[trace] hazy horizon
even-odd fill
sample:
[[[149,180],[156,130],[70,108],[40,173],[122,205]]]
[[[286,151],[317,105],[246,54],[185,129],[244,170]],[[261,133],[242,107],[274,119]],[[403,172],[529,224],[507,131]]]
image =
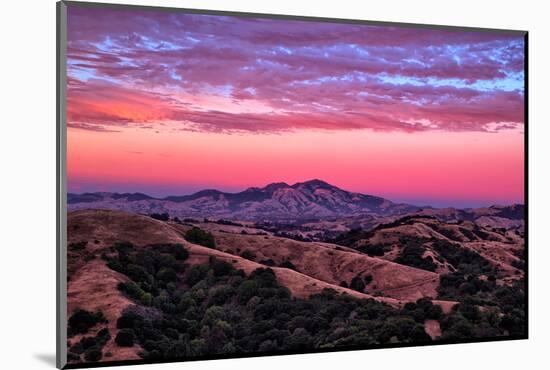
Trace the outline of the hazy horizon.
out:
[[[191,195],[203,190],[216,190],[228,193],[237,193],[253,187],[262,188],[270,184],[280,182],[284,182],[291,186],[297,183],[318,180],[324,181],[323,179],[312,178],[299,181],[275,181],[268,183],[237,187],[229,187],[217,186],[214,184],[201,186],[197,184],[191,185],[183,185],[165,186],[161,188],[157,186],[149,187],[147,185],[141,186],[133,186],[121,184],[108,184],[100,185],[88,184],[80,186],[77,185],[69,186],[69,193],[79,194],[86,193],[106,192],[113,193],[141,193],[156,198],[164,198],[170,196],[182,196]],[[463,209],[466,208],[475,208],[496,205],[501,205],[524,204],[524,200],[520,199],[512,202],[500,201],[493,202],[482,200],[470,200],[466,201],[458,199],[430,199],[398,198],[394,197],[390,194],[385,195],[377,194],[368,191],[354,190],[343,188],[333,183],[325,181],[330,184],[346,191],[381,197],[396,203],[405,203],[417,206],[428,206],[436,208],[442,208],[451,207]]]

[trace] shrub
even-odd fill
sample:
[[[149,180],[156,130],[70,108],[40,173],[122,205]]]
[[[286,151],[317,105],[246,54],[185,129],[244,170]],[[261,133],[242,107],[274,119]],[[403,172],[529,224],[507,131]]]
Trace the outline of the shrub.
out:
[[[471,323],[466,319],[460,315],[453,314],[444,318],[441,322],[441,326],[443,334],[442,337],[446,339],[472,338],[474,328]]]
[[[431,257],[423,257],[425,250],[420,240],[403,238],[399,242],[404,245],[404,247],[399,255],[395,260],[396,263],[398,263],[418,268],[430,271],[435,271],[437,266],[434,263]]]
[[[259,263],[264,265],[272,267],[277,265],[276,264],[274,260],[272,259],[266,259],[259,261]]]
[[[139,285],[132,281],[129,282],[125,283],[122,282],[117,285],[118,289],[125,293],[132,298],[139,299],[146,293],[141,289]]]
[[[73,362],[80,361],[80,355],[84,352],[84,359],[89,362],[93,362],[98,361],[102,358],[102,350],[105,344],[109,341],[111,337],[108,328],[101,328],[95,337],[84,337],[76,344],[69,348],[69,352],[72,353]]]
[[[418,308],[416,309],[410,313],[412,317],[415,321],[419,323],[423,323],[426,319],[426,315],[424,311],[420,308]]]
[[[116,327],[119,329],[124,329],[126,328],[133,329],[138,326],[138,324],[142,322],[142,317],[135,313],[130,311],[131,312],[124,312],[123,315],[118,318],[116,323]]]
[[[92,362],[96,362],[100,360],[102,357],[102,351],[96,347],[91,347],[84,353],[84,357],[86,361]]]
[[[192,243],[201,245],[206,247],[215,249],[216,247],[214,236],[212,234],[197,227],[193,227],[193,228],[187,231],[184,236],[186,240]]]
[[[70,352],[75,353],[73,354],[81,355],[85,350],[84,346],[83,346],[81,341],[77,343],[70,347]]]
[[[269,268],[259,268],[250,273],[249,279],[253,280],[259,283],[261,287],[268,288],[273,288],[278,287],[278,283],[275,274],[273,270]]]
[[[67,357],[68,362],[76,362],[80,361],[80,355],[72,352],[68,352]]]
[[[289,349],[296,350],[301,350],[309,348],[313,346],[312,339],[308,331],[304,328],[297,328],[293,331],[292,335],[287,338],[286,345]]]
[[[475,285],[469,282],[463,282],[459,287],[459,294],[464,295],[471,295],[477,293],[478,289]]]
[[[226,313],[223,308],[224,307],[218,306],[210,306],[204,313],[204,314],[202,322],[205,324],[211,325],[219,320],[224,320],[226,317]]]
[[[360,276],[356,276],[351,280],[350,287],[350,288],[359,292],[363,292],[365,288],[365,284],[363,280]]]
[[[219,277],[227,275],[233,270],[233,266],[229,263],[219,259],[212,257],[210,257],[210,265],[216,277]]]
[[[434,305],[432,306],[426,310],[426,318],[429,319],[439,320],[443,314],[442,309],[439,305]]]
[[[134,333],[133,329],[125,328],[120,330],[119,331],[115,339],[115,341],[119,347],[132,347],[134,344]]]
[[[387,251],[389,248],[383,245],[377,244],[373,245],[368,244],[361,246],[357,249],[361,252],[365,253],[370,256],[383,256]]]
[[[126,271],[126,275],[128,275],[132,280],[140,282],[143,281],[147,281],[149,277],[149,275],[145,269],[138,265],[132,263],[127,265],[125,269]]]
[[[509,313],[503,316],[500,321],[500,327],[505,330],[511,335],[515,335],[516,336],[521,335],[525,335],[525,315],[523,310],[514,309]]]
[[[288,260],[286,260],[280,264],[280,267],[286,268],[294,270],[296,270],[296,266],[290,261]]]
[[[364,276],[363,280],[364,280],[365,285],[369,285],[373,280],[373,276],[369,274],[365,276]]]
[[[260,344],[259,348],[258,348],[260,352],[267,352],[276,350],[278,347],[277,342],[275,341],[269,340],[265,340]]]
[[[416,301],[416,305],[424,311],[426,311],[429,309],[433,306],[433,302],[428,298],[421,298]]]
[[[177,260],[186,260],[189,256],[189,252],[180,244],[174,244],[172,247],[172,252],[176,259]]]
[[[221,286],[216,286],[211,289],[210,290],[210,298],[213,303],[217,305],[221,305],[227,302],[232,297],[235,295],[235,290],[229,285],[219,285]]]
[[[83,334],[87,333],[89,329],[96,325],[97,323],[106,321],[102,313],[100,312],[92,313],[88,311],[84,310],[77,310],[71,316],[68,320],[68,332],[69,336],[76,334]]]
[[[456,267],[459,273],[474,273],[476,274],[491,273],[493,269],[487,260],[475,251],[465,248],[460,245],[441,240],[437,240],[433,244],[434,249],[444,258],[455,267]],[[466,268],[469,271],[465,271]]]
[[[467,304],[462,303],[457,306],[457,310],[466,318],[471,321],[476,321],[480,319],[480,312],[477,306],[468,304]]]
[[[123,258],[125,256],[129,253],[133,251],[134,247],[134,246],[131,242],[125,241],[119,241],[115,243],[114,243],[113,247],[115,251],[119,253],[119,258]]]
[[[143,305],[147,306],[151,306],[153,298],[151,294],[149,293],[144,292],[140,295],[139,300]]]
[[[97,332],[97,334],[96,337],[101,338],[110,338],[110,333],[108,328],[104,328]]]
[[[238,298],[241,303],[245,303],[249,301],[253,296],[257,295],[259,289],[258,284],[256,281],[250,280],[245,280],[239,287],[237,293]]]
[[[239,255],[243,258],[254,261],[256,258],[256,256],[252,251],[246,250]]]
[[[160,269],[156,275],[157,279],[165,282],[169,282],[176,281],[177,277],[176,273],[173,268],[169,268],[164,267]]]
[[[82,241],[78,242],[71,243],[68,245],[68,249],[74,251],[80,251],[86,249],[86,247],[88,243],[87,241]]]
[[[86,350],[97,345],[97,341],[95,337],[85,337],[81,339],[80,344],[81,344],[83,349]]]
[[[185,283],[189,285],[190,286],[192,286],[201,281],[205,278],[208,272],[209,268],[209,266],[203,265],[195,265],[193,266],[187,270],[184,279]]]
[[[156,213],[151,213],[149,216],[154,219],[160,220],[163,221],[169,221],[170,218],[168,213],[160,213],[162,214]]]

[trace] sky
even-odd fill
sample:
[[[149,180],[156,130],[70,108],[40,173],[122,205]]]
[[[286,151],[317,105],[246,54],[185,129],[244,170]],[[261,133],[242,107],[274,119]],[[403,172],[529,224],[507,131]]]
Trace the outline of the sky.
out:
[[[274,182],[294,183],[316,178],[345,189],[418,205],[470,207],[524,202],[524,47],[522,35],[508,33],[414,28],[174,13],[151,10],[95,8],[68,6],[67,172],[69,192],[99,191],[142,192],[155,196],[181,195],[208,188],[234,192]]]

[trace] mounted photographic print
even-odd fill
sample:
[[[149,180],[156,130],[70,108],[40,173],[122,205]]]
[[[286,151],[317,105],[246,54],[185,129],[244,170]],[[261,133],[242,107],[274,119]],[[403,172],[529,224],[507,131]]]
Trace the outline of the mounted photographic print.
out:
[[[58,12],[58,367],[69,368],[351,350],[527,338],[526,180],[527,32],[229,12],[73,2],[60,2]]]

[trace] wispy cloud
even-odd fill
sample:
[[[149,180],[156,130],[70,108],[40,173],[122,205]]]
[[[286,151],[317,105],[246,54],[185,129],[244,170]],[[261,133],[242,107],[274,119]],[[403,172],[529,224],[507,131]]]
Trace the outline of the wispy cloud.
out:
[[[127,127],[149,127],[153,124],[170,122],[180,125],[182,129],[219,132],[274,132],[309,129],[340,130],[362,129],[416,131],[436,130],[453,131],[497,131],[523,126],[523,41],[521,37],[497,33],[418,29],[413,30],[391,27],[177,14],[144,10],[121,10],[69,7],[68,69],[69,73],[68,116],[71,127],[100,131],[115,130]]]

